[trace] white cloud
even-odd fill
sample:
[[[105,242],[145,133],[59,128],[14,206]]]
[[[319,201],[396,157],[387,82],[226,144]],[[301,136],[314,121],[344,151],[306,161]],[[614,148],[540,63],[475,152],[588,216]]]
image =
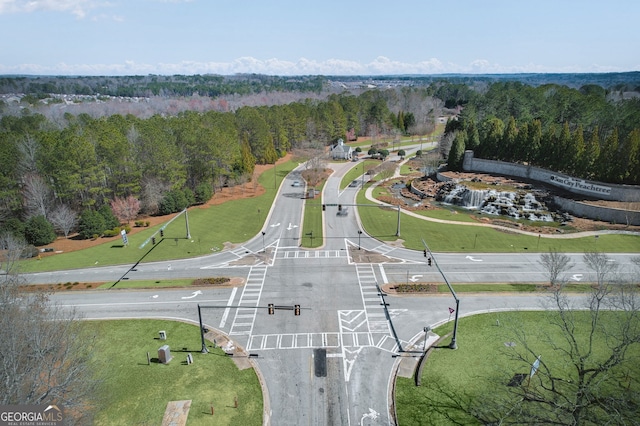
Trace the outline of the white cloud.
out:
[[[422,74],[465,73],[471,74],[494,73],[605,72],[632,71],[628,69],[622,69],[595,64],[587,68],[573,67],[555,68],[531,63],[523,65],[506,66],[481,59],[475,60],[465,65],[441,62],[437,57],[413,63],[396,61],[380,55],[369,63],[363,63],[346,59],[330,59],[322,61],[305,58],[301,58],[294,62],[274,58],[263,60],[252,57],[241,57],[229,62],[215,62],[183,61],[176,63],[159,63],[155,64],[141,63],[131,60],[114,64],[73,64],[61,63],[51,66],[35,64],[7,65],[0,63],[0,74],[69,75],[137,75],[158,74],[162,75],[181,74],[212,74],[231,75],[239,73],[251,73],[275,75],[389,75]]]
[[[0,0],[0,14],[7,13],[29,13],[39,11],[46,11],[69,12],[79,18],[84,18],[91,9],[107,5],[105,1],[87,0]]]

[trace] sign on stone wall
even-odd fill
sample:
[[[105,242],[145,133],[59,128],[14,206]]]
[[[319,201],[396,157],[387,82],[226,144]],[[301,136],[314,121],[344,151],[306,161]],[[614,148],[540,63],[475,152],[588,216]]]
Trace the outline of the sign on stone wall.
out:
[[[571,190],[573,189],[582,191],[591,192],[595,194],[611,194],[611,188],[609,187],[598,185],[582,180],[569,177],[560,176],[556,175],[551,175],[550,178],[551,183],[558,186],[564,187]]]

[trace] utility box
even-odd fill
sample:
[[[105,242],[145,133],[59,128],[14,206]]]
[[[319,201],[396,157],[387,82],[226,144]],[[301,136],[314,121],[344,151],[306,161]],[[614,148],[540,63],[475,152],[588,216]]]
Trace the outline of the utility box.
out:
[[[160,362],[164,364],[168,364],[171,361],[172,357],[170,353],[170,349],[169,345],[164,345],[158,349],[158,358]]]
[[[166,332],[165,330],[161,330],[160,332],[159,330],[159,339],[162,340],[166,340]]]

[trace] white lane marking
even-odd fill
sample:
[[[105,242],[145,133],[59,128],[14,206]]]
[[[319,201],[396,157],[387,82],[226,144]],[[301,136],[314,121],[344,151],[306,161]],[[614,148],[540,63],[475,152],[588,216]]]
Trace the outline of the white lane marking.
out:
[[[484,260],[480,259],[477,259],[471,256],[466,256],[466,259],[468,259],[475,262],[481,262]]]
[[[194,298],[198,295],[202,294],[202,291],[198,290],[194,292],[193,292],[191,296],[186,296],[180,298],[182,299],[190,299]]]
[[[224,312],[220,323],[219,328],[223,328],[225,326],[226,322],[230,309],[230,308],[227,307]],[[227,306],[233,305],[232,304],[232,303],[235,297],[235,295],[237,291],[237,287],[234,287],[227,303]]]
[[[389,281],[388,281],[384,268],[382,264],[379,264],[379,267],[383,283],[386,284],[388,284]]]

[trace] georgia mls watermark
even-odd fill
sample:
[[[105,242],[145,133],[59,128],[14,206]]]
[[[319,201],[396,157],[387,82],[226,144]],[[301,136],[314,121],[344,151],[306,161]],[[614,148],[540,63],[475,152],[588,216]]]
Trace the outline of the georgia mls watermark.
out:
[[[64,418],[62,409],[55,405],[0,405],[0,426],[62,426],[64,423],[63,418]]]

